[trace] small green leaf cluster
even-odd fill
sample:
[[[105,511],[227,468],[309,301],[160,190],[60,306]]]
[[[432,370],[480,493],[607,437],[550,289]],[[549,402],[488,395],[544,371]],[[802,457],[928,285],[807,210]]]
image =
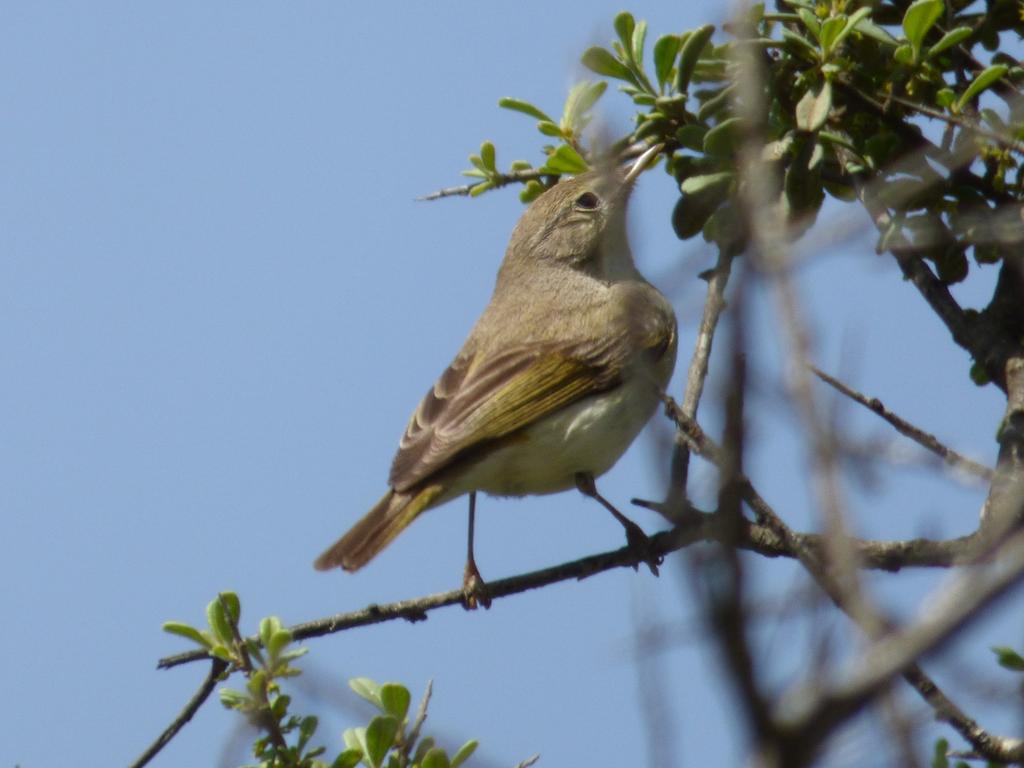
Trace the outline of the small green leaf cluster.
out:
[[[592,109],[607,87],[607,83],[583,81],[571,89],[563,107],[561,120],[556,121],[534,104],[521,99],[503,98],[499,100],[499,106],[537,119],[537,129],[545,137],[557,139],[558,144],[545,144],[542,148],[547,160],[537,169],[527,161],[519,160],[513,161],[508,172],[500,172],[496,166],[495,149],[490,142],[483,142],[479,155],[470,155],[473,168],[462,172],[464,176],[482,179],[470,189],[470,195],[475,196],[515,180],[521,180],[525,185],[519,196],[523,202],[530,202],[546,189],[540,178],[547,177],[553,180],[562,174],[575,175],[587,171],[590,167],[582,148],[583,133],[592,119]]]
[[[182,622],[168,621],[162,626],[165,631],[190,640],[228,665],[221,675],[222,681],[238,670],[246,679],[244,689],[221,688],[218,695],[223,705],[246,716],[263,733],[253,744],[253,754],[261,768],[326,768],[327,764],[317,758],[326,751],[322,748],[309,745],[319,725],[316,716],[296,716],[289,712],[291,697],[281,692],[279,680],[299,675],[300,671],[291,663],[306,653],[306,648],[292,648],[293,635],[276,616],[261,619],[257,638],[243,638],[239,630],[241,604],[236,592],[222,592],[207,605],[206,613],[209,629],[202,630]]]
[[[741,205],[750,157],[761,157],[763,170],[777,180],[778,208],[790,228],[786,236],[797,237],[813,223],[828,195],[846,203],[870,195],[887,210],[891,223],[879,239],[878,248],[911,247],[933,264],[939,279],[952,284],[968,277],[971,256],[976,264],[996,263],[1024,246],[1024,229],[1020,225],[1024,208],[1024,66],[999,48],[1000,36],[1012,32],[1024,38],[1024,20],[1018,0],[991,0],[980,14],[958,0],[926,0],[882,5],[862,0],[778,0],[775,12],[758,3],[719,36],[713,26],[659,37],[648,52],[646,23],[623,11],[614,18],[615,38],[608,47],[594,46],[583,52],[582,63],[595,74],[615,82],[636,108],[634,130],[612,146],[623,147],[639,142],[664,144],[665,169],[679,185],[680,194],[671,222],[681,240],[700,235],[724,250],[741,253],[749,238]],[[540,132],[561,142],[545,147],[547,162],[518,178],[501,175],[483,152],[473,160],[481,191],[515,180],[527,185],[521,197],[528,202],[560,173],[577,173],[594,164],[580,133],[603,89],[586,81],[573,90],[559,122],[528,102],[503,98],[500,105],[535,118]],[[933,140],[921,128],[928,121],[942,128],[942,140]]]
[[[252,768],[353,768],[361,764],[367,768],[456,768],[466,762],[478,746],[475,740],[467,742],[451,756],[430,737],[420,737],[419,731],[426,714],[427,699],[422,703],[415,722],[410,729],[408,717],[411,696],[407,688],[397,683],[378,684],[366,678],[353,679],[350,683],[352,690],[374,705],[381,712],[367,726],[347,729],[343,734],[344,749],[332,760],[325,759],[326,747],[311,745],[319,724],[315,715],[295,715],[290,712],[291,697],[281,691],[280,681],[302,673],[293,663],[308,649],[292,647],[294,637],[276,616],[261,619],[257,637],[242,637],[239,628],[242,604],[234,592],[221,592],[206,608],[208,628],[202,629],[177,621],[165,622],[163,629],[198,645],[211,656],[225,663],[221,681],[238,672],[246,679],[243,689],[221,688],[218,693],[223,705],[244,715],[261,733],[252,746],[257,763]]]
[[[407,688],[395,683],[379,684],[367,678],[357,678],[350,681],[352,690],[377,708],[380,712],[367,726],[348,729],[343,734],[346,749],[331,768],[353,768],[361,763],[369,768],[456,768],[466,762],[479,745],[476,740],[467,741],[451,756],[430,737],[419,738],[420,719],[410,728],[408,716],[411,697]]]

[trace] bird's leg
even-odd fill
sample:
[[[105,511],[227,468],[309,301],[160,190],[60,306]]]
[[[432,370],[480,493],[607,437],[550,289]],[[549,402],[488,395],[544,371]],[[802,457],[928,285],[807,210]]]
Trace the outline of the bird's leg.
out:
[[[644,560],[654,575],[658,575],[658,567],[662,561],[662,557],[650,551],[650,539],[638,525],[624,515],[597,491],[596,485],[593,475],[589,473],[581,472],[575,475],[576,486],[582,494],[597,501],[614,516],[624,528],[629,548],[644,555]]]
[[[475,509],[476,495],[475,491],[469,494],[468,532],[467,545],[467,559],[464,571],[463,586],[463,605],[468,610],[474,610],[480,605],[489,609],[491,605],[491,600],[487,590],[487,586],[482,578],[475,562],[474,553]]]

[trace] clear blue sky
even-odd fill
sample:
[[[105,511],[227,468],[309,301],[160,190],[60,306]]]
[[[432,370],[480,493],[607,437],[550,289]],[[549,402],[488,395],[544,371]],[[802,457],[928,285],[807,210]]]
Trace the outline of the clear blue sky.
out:
[[[506,94],[558,110],[585,46],[609,40],[618,2],[481,4],[207,3],[5,3],[0,26],[0,379],[0,613],[9,625],[0,638],[5,667],[0,766],[119,765],[132,760],[179,710],[206,670],[198,666],[158,673],[154,661],[183,647],[159,628],[167,618],[200,623],[203,607],[219,588],[241,593],[248,627],[270,612],[289,623],[456,587],[461,578],[465,517],[463,502],[430,512],[359,575],[315,573],[310,561],[383,493],[389,461],[411,409],[457,349],[485,301],[520,204],[512,192],[426,204],[414,197],[454,182],[483,138],[495,141],[501,165],[519,156],[539,163],[541,141],[530,120],[495,107]],[[349,702],[345,680],[356,675],[436,687],[429,729],[451,742],[480,738],[479,766],[509,766],[538,751],[545,766],[647,764],[645,690],[655,683],[670,705],[662,747],[682,765],[729,765],[744,751],[714,653],[702,642],[690,572],[681,560],[666,564],[660,579],[626,570],[503,600],[487,613],[445,609],[423,623],[370,627],[313,642],[297,699],[327,715],[321,737],[337,746],[341,729],[366,717]],[[866,234],[841,245],[822,240],[801,278],[816,331],[816,358],[972,455],[993,462],[1000,399],[967,382],[967,360]],[[502,577],[623,545],[621,529],[596,505],[568,494],[524,501],[481,501],[477,556],[485,578]],[[851,487],[858,531],[877,536],[951,535],[973,529],[983,492],[905,467]],[[780,399],[775,318],[761,303],[753,432],[764,443],[750,467],[765,496],[797,526],[811,519],[793,417]],[[693,275],[712,259],[701,243],[675,241],[667,224],[675,191],[664,173],[642,178],[631,225],[639,266],[673,298],[681,322],[680,371],[690,357],[703,286]],[[212,700],[153,765],[239,764],[236,716]],[[600,485],[611,499],[660,496],[665,459],[645,437]],[[719,4],[631,3],[656,34],[722,21]],[[805,662],[788,650],[808,635],[804,621],[769,621],[757,645],[780,681]],[[939,669],[962,675],[961,658],[985,659],[987,645],[1021,638],[1020,616],[969,635]],[[945,574],[924,574],[893,591],[893,576],[872,577],[889,605],[906,611]],[[759,595],[783,599],[798,581],[790,564],[752,561]],[[638,668],[632,651],[638,626],[663,621],[677,640]],[[863,414],[843,409],[848,425],[863,437],[889,434]],[[848,731],[855,757],[871,747],[870,720]],[[624,127],[621,97],[609,92],[610,121]],[[637,510],[637,522],[654,531],[659,519]],[[697,469],[696,487],[710,488],[711,474]],[[712,391],[706,421],[716,424]]]

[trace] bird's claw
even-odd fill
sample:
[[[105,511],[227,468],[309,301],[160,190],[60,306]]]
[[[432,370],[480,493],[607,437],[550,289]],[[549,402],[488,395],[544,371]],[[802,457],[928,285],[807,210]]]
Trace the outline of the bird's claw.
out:
[[[659,576],[658,568],[663,561],[663,556],[653,550],[652,541],[637,524],[629,520],[629,524],[624,524],[628,548],[641,557],[641,561],[647,565],[654,576]],[[634,570],[638,570],[638,564],[634,566]]]
[[[491,606],[491,599],[487,585],[480,574],[474,561],[468,559],[464,572],[462,605],[467,610],[476,610],[480,605],[489,610]]]

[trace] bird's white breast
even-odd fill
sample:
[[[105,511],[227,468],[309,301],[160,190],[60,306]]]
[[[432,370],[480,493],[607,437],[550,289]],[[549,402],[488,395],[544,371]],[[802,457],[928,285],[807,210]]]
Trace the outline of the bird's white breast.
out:
[[[638,375],[611,391],[588,397],[530,426],[514,439],[494,449],[471,467],[459,481],[456,493],[444,494],[447,498],[474,490],[502,496],[554,493],[575,487],[575,474],[585,472],[597,477],[609,470],[625,451],[652,415],[659,401],[658,388],[649,377]]]

